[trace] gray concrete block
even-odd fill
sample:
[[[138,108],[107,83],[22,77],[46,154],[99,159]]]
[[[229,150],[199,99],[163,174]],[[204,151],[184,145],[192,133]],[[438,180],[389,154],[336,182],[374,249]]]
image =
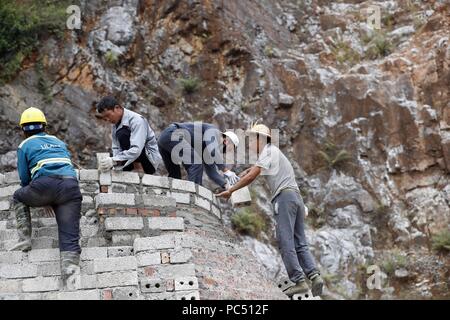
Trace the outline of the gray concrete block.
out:
[[[59,290],[59,277],[35,277],[37,278],[23,280],[23,285],[22,287],[24,292],[38,292],[55,291]]]
[[[148,225],[150,229],[159,229],[165,231],[173,230],[174,231],[183,231],[184,229],[184,219],[180,217],[149,217],[148,220]]]
[[[140,235],[136,233],[131,233],[133,234],[128,233],[124,233],[120,231],[114,231],[112,234],[112,244],[115,246],[127,246],[132,245],[135,239],[140,237]]]
[[[108,257],[115,257],[132,256],[134,251],[133,246],[119,246],[117,247],[109,247],[107,248],[108,252]]]
[[[19,238],[17,231],[13,229],[9,229],[5,230],[0,230],[0,241],[16,240],[20,239]]]
[[[1,301],[1,296],[6,293],[17,293],[22,291],[22,281],[20,280],[0,280],[0,299]]]
[[[178,300],[200,300],[200,298],[199,291],[177,291],[179,292],[175,292],[175,299]]]
[[[136,255],[137,260],[137,264],[140,268],[145,266],[161,264],[161,256],[159,252],[141,252]]]
[[[163,235],[152,237],[141,238],[135,239],[134,244],[134,250],[135,254],[142,251],[165,249],[167,249],[174,248],[175,244],[174,240],[174,236],[169,234],[170,235]]]
[[[150,186],[162,188],[169,188],[170,186],[170,182],[168,177],[158,176],[157,176],[145,174],[144,175],[142,179],[142,184],[145,186]]]
[[[78,288],[76,289],[93,289],[97,287],[97,275],[83,274],[80,275],[80,280],[78,284]]]
[[[99,273],[105,272],[118,271],[133,270],[137,268],[137,262],[135,256],[130,256],[126,257],[120,257],[101,259],[94,259],[94,272]]]
[[[140,182],[139,174],[137,172],[133,172],[119,171],[113,170],[111,173],[112,182],[128,183],[135,184],[139,184]]]
[[[170,197],[175,199],[177,203],[188,204],[190,204],[190,197],[191,199],[190,193],[171,192],[168,191],[166,194],[167,197]]]
[[[112,179],[111,172],[107,172],[107,173],[100,172],[99,179],[99,184],[102,186],[110,186],[112,183]]]
[[[26,253],[19,251],[12,251],[10,252],[0,252],[0,264],[14,264],[22,262],[25,258],[26,260]]]
[[[7,184],[20,183],[20,178],[17,170],[14,171],[5,173],[5,183]]]
[[[8,225],[8,221],[0,221],[0,230],[6,230]]]
[[[191,277],[179,277],[174,279],[175,289],[175,291],[188,290],[197,290],[199,286],[198,285],[198,281],[197,277]]]
[[[210,201],[214,200],[213,199],[213,195],[212,192],[208,189],[202,186],[199,185],[197,186],[198,190],[198,195],[207,199]]]
[[[321,300],[320,296],[316,296],[316,297],[313,296],[311,291],[306,292],[308,293],[300,294],[296,294],[291,297],[291,300]]]
[[[113,300],[136,300],[140,299],[140,294],[139,290],[135,287],[124,287],[120,288],[115,288],[112,290],[112,294]]]
[[[221,212],[219,208],[215,205],[212,205],[211,208],[211,212],[219,219],[221,219]]]
[[[148,195],[150,196],[145,196],[143,197],[144,205],[147,207],[176,207],[176,199],[165,196],[158,196],[156,195],[152,196]]]
[[[97,169],[84,169],[86,170],[81,170],[79,171],[80,177],[80,181],[98,181],[99,179],[99,173]]]
[[[233,206],[234,207],[242,207],[251,205],[252,201],[250,192],[247,186],[232,193],[230,199]]]
[[[165,292],[166,290],[166,282],[161,279],[141,279],[140,284],[141,291],[144,293],[150,293]]]
[[[37,220],[39,227],[56,227],[57,225],[57,223],[55,218],[41,218],[41,217],[37,219]]]
[[[114,272],[101,273],[97,275],[97,284],[98,288],[114,287],[123,286],[133,286],[138,285],[138,280],[137,271],[118,271]]]
[[[170,263],[174,264],[183,263],[187,263],[192,257],[192,253],[190,249],[184,248],[180,248],[173,250],[169,251],[170,257]]]
[[[32,248],[35,249],[43,249],[56,248],[58,243],[57,242],[57,238],[47,237],[41,237],[37,238],[32,238]]]
[[[211,209],[211,203],[207,200],[198,196],[195,196],[194,200],[194,204],[208,211],[212,210]]]
[[[97,208],[100,206],[134,206],[135,204],[135,195],[133,194],[121,193],[100,193],[95,196],[95,207]]]
[[[107,257],[107,252],[108,248],[104,247],[85,247],[87,248],[82,248],[81,256],[81,260],[87,260],[102,259],[106,259]]]
[[[16,185],[11,185],[6,187],[0,188],[0,198],[5,197],[9,197],[13,195],[15,191],[19,189],[20,187],[20,185],[18,184]]]
[[[60,257],[60,253],[59,249],[34,249],[30,251],[28,255],[30,263],[31,262],[53,261],[59,261]]]
[[[9,210],[10,208],[10,201],[8,200],[2,200],[4,201],[0,201],[0,211],[5,210]]]
[[[161,278],[168,279],[174,279],[180,277],[186,277],[195,276],[195,265],[191,263],[186,263],[188,264],[165,264],[157,265],[152,268],[156,268],[156,276]]]
[[[107,231],[122,230],[141,230],[144,226],[142,217],[107,217],[105,220],[105,228]]]
[[[196,192],[195,183],[191,181],[176,179],[172,179],[172,189],[180,190],[194,193]]]
[[[61,274],[60,262],[58,261],[54,261],[56,262],[46,262],[37,264],[38,272],[38,276],[44,276],[42,277],[53,276],[60,276]]]
[[[56,299],[59,300],[100,300],[100,291],[98,290],[80,290],[78,291],[72,291],[58,292],[56,295]]]

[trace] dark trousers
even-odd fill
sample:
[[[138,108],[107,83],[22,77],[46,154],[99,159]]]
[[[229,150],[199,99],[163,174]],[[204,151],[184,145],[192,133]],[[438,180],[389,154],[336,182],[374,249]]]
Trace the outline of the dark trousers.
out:
[[[304,229],[304,217],[305,211],[302,198],[297,191],[286,189],[280,192],[273,201],[274,209],[274,217],[276,221],[276,236],[281,255],[290,280],[296,283],[304,278],[305,274],[309,278],[313,275],[320,272],[317,269],[314,258],[309,249]]]
[[[176,141],[172,141],[171,138],[172,133],[178,128],[173,124],[168,127],[162,131],[158,141],[158,147],[164,163],[170,178],[181,179],[181,169],[180,164],[175,163],[174,160],[180,163],[182,163],[188,174],[188,180],[196,183],[197,184],[202,185],[203,167],[202,163],[198,164],[194,164],[195,150],[186,142],[180,138],[180,139]],[[185,143],[184,149],[189,150],[190,154],[186,156],[190,157],[190,163],[182,162],[181,159],[183,156],[183,152],[175,156],[180,156],[179,159],[172,159],[172,149],[180,143]]]
[[[76,178],[72,179],[66,179],[44,176],[33,180],[28,186],[20,188],[15,192],[13,197],[15,202],[20,202],[30,207],[38,207],[51,206],[54,210],[58,227],[59,243],[60,251],[68,251],[81,253],[81,249],[79,243],[80,225],[82,196]]]
[[[123,171],[132,171],[134,162],[140,162],[146,174],[154,174],[156,170],[146,156],[145,147],[144,147],[139,157],[132,163],[127,166],[123,168]],[[116,132],[116,136],[119,142],[121,150],[130,150],[130,144],[131,130],[127,127],[124,126]]]

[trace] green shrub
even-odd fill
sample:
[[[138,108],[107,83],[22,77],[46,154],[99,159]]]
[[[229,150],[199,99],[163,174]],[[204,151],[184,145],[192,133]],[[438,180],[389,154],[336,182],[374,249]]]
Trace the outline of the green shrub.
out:
[[[450,251],[450,232],[447,228],[447,230],[443,230],[442,232],[438,233],[432,237],[432,247],[435,251],[444,253]]]
[[[266,223],[263,217],[259,214],[252,212],[250,209],[246,208],[239,211],[241,212],[236,213],[231,217],[231,221],[234,228],[238,233],[249,235],[257,238],[261,232],[266,229]]]
[[[108,65],[113,66],[117,66],[118,64],[119,59],[119,55],[116,53],[111,51],[107,51],[105,54],[105,60]]]
[[[384,271],[387,275],[392,275],[395,271],[396,269],[403,268],[407,266],[408,262],[407,256],[406,256],[396,249],[395,251],[390,254],[384,261],[382,265],[382,267]]]
[[[23,0],[21,1],[1,1],[0,2],[0,84],[12,80],[15,75],[20,68],[22,63],[36,48],[40,39],[50,35],[62,36],[64,30],[66,25],[66,9],[68,5],[68,1],[42,1]]]
[[[327,167],[337,169],[341,167],[346,163],[352,158],[351,154],[345,149],[339,149],[337,145],[332,142],[327,141],[323,150],[319,151],[319,154],[325,162]]]
[[[387,37],[384,33],[377,33],[368,44],[368,48],[366,52],[366,56],[370,59],[372,59],[372,60],[388,56],[390,54],[393,52],[394,47],[392,43]]]
[[[195,78],[186,78],[178,80],[180,81],[180,82],[184,92],[188,94],[191,94],[198,90],[198,89],[200,86],[200,81],[199,79],[194,77]]]
[[[37,74],[38,77],[37,88],[39,92],[43,97],[43,101],[46,103],[51,103],[53,99],[52,95],[51,94],[51,89],[50,85],[44,75],[42,60],[38,60],[35,65],[35,70]]]
[[[360,62],[361,58],[358,52],[351,47],[352,46],[342,41],[337,41],[334,46],[331,47],[331,50],[337,61],[339,65],[345,65],[352,66],[359,62]]]

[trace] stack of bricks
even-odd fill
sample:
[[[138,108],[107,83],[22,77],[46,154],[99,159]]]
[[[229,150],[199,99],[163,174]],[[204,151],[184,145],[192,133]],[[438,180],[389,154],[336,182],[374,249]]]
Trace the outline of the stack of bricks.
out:
[[[237,243],[237,238],[223,227],[219,202],[210,190],[191,182],[132,172],[113,172],[101,173],[96,169],[77,171],[83,198],[80,224],[82,253],[80,267],[77,273],[74,291],[61,291],[57,226],[55,218],[43,217],[40,208],[32,209],[33,249],[27,253],[8,251],[18,240],[14,213],[11,206],[13,192],[20,187],[17,172],[0,174],[0,299],[210,299],[215,298],[215,291],[208,284],[208,279],[217,277],[217,283],[223,283],[222,296],[237,299],[257,297],[238,291],[233,291],[232,287],[245,287],[264,288],[257,296],[269,299],[284,298],[275,283],[265,278],[260,271],[260,266],[253,257]],[[252,272],[250,280],[242,281],[243,264],[247,272]],[[229,284],[225,285],[223,274],[229,274]],[[209,246],[215,247],[210,251],[205,249]],[[217,265],[227,269],[220,271]]]

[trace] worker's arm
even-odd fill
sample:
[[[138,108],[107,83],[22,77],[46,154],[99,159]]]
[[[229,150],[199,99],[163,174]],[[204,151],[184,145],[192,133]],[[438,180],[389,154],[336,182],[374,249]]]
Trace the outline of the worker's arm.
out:
[[[113,157],[113,161],[127,161],[132,162],[136,160],[140,155],[142,151],[145,146],[146,137],[147,137],[146,123],[144,119],[140,117],[136,117],[130,121],[130,129],[131,133],[130,140],[130,148],[127,150],[123,150],[114,156]]]
[[[17,166],[19,175],[21,182],[21,186],[24,187],[28,185],[30,183],[31,179],[30,173],[28,169],[28,163],[26,159],[26,155],[24,151],[20,148],[19,148],[17,152]]]
[[[115,134],[113,134],[112,137],[112,147],[113,157],[114,157],[121,151],[119,143]]]
[[[261,172],[261,168],[257,166],[252,167],[247,170],[249,170],[247,174],[241,178],[238,182],[229,189],[221,193],[217,194],[218,197],[222,197],[226,199],[228,199],[234,191],[236,191],[250,184],[259,176]]]

